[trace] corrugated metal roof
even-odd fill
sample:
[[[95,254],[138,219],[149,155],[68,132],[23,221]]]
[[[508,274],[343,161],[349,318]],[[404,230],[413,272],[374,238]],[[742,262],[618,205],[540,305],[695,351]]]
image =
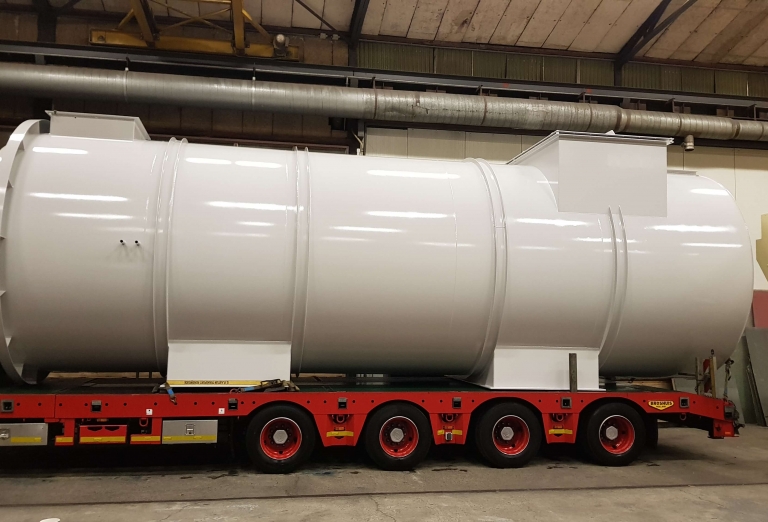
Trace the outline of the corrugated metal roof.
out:
[[[361,68],[383,69],[397,71],[431,73],[433,65],[433,48],[426,47],[372,42],[361,42],[358,51],[358,63]]]
[[[691,68],[685,67],[687,68],[681,68],[682,91],[687,92],[710,93],[715,93],[714,82],[714,70]]]
[[[750,73],[748,76],[748,86],[749,96],[753,97],[768,98],[768,74]]]
[[[473,51],[473,76],[477,77],[494,78],[504,78],[506,69],[506,54],[494,52]]]
[[[579,59],[579,76],[578,83],[586,85],[595,85],[612,86],[614,83],[614,63],[606,60]]]
[[[545,82],[562,83],[576,83],[577,79],[577,66],[578,60],[573,58],[558,57],[550,56],[543,56],[543,79]]]
[[[636,63],[632,62],[625,65],[622,70],[622,86],[632,88],[661,90],[661,76],[660,67],[654,64]]]
[[[511,54],[507,54],[506,78],[518,80],[538,81],[542,81],[542,56]]]
[[[659,66],[659,81],[660,89],[668,91],[682,91],[682,75],[679,67],[669,66]]]
[[[468,50],[448,49],[436,48],[434,58],[435,62],[435,73],[440,74],[464,76],[472,76],[472,66],[473,52]]]
[[[748,79],[749,75],[745,72],[725,70],[719,70],[715,72],[715,89],[716,93],[721,94],[743,96],[748,96]]]

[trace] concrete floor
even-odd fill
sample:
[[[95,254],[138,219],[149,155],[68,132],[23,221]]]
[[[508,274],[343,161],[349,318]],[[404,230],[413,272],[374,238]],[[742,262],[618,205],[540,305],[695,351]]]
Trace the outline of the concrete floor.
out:
[[[415,472],[391,473],[376,470],[357,452],[350,450],[319,451],[307,468],[288,476],[261,475],[243,466],[225,452],[209,448],[126,448],[141,451],[95,450],[0,452],[0,521],[37,522],[47,518],[59,518],[63,522],[235,521],[252,520],[372,521],[461,520],[492,521],[662,521],[713,520],[768,521],[768,429],[748,427],[739,439],[708,440],[705,432],[674,427],[661,430],[659,448],[646,451],[634,465],[624,468],[601,468],[585,462],[563,448],[552,450],[522,470],[499,470],[487,468],[459,448],[437,448]]]

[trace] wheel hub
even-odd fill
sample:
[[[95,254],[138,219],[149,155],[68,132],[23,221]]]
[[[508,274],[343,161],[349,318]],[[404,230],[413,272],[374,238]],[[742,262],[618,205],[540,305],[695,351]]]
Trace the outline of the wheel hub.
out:
[[[412,454],[416,449],[418,445],[419,437],[418,429],[415,423],[407,417],[401,416],[391,418],[384,422],[380,430],[379,439],[382,450],[391,457],[400,458],[404,458]]]
[[[292,419],[285,417],[279,417],[271,420],[263,427],[259,436],[261,449],[267,457],[279,461],[288,459],[295,455],[301,447],[302,443],[302,434],[299,425]]]
[[[515,415],[506,415],[498,420],[494,425],[491,436],[496,449],[501,453],[508,456],[513,456],[521,454],[528,447],[531,437],[529,428],[527,424],[522,418]]]
[[[603,420],[598,431],[599,440],[605,450],[614,455],[622,455],[631,450],[635,443],[635,430],[629,419],[621,415],[612,415]]]
[[[390,431],[389,436],[392,441],[396,443],[398,443],[402,442],[405,437],[404,431],[401,428],[397,427]]]
[[[272,437],[274,442],[279,445],[281,445],[285,444],[288,439],[288,435],[286,431],[283,429],[279,429],[274,432],[274,433]]]

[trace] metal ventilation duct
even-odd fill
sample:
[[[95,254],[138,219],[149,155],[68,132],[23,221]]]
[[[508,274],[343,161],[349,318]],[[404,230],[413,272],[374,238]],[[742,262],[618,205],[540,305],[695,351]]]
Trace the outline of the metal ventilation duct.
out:
[[[713,116],[630,110],[615,106],[469,95],[368,89],[200,77],[139,72],[10,63],[0,63],[0,91],[36,96],[90,98],[135,103],[170,104],[211,108],[309,114],[370,120],[490,127],[545,131],[556,130],[603,132],[609,131],[662,136],[686,136],[722,140],[768,141],[768,123]]]

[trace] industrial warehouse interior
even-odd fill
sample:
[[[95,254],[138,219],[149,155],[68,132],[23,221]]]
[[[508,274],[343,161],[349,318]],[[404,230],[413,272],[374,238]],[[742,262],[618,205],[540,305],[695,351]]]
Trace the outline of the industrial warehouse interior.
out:
[[[0,0],[0,429],[0,522],[369,521],[768,521],[768,0]]]

